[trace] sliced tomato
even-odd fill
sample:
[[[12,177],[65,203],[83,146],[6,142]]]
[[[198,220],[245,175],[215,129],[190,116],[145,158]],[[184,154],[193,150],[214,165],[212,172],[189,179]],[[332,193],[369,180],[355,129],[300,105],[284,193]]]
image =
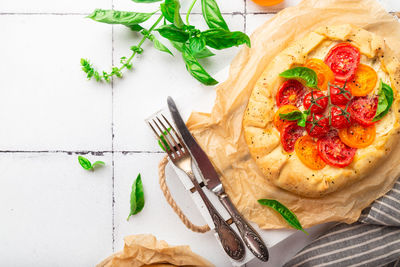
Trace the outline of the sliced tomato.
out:
[[[349,83],[349,87],[352,95],[355,96],[364,96],[370,93],[375,87],[377,83],[378,79],[377,73],[376,73],[374,69],[366,65],[362,64],[360,64],[357,69],[355,75],[354,80],[350,82]]]
[[[343,81],[351,81],[353,78],[360,61],[360,50],[349,43],[340,43],[331,48],[326,57],[325,62],[330,68],[333,72],[336,80]]]
[[[338,89],[344,87],[344,82],[336,81],[330,86],[330,92],[331,100],[332,104],[337,105],[345,105],[349,102],[351,98],[350,89],[348,85],[348,83],[346,83],[346,87],[343,89]]]
[[[286,152],[293,152],[295,144],[298,138],[299,138],[304,135],[303,134],[305,130],[304,127],[302,127],[298,126],[296,122],[289,122],[284,125],[281,132],[281,142],[283,147]]]
[[[313,114],[308,117],[308,118],[306,122],[306,129],[309,135],[313,137],[322,137],[328,133],[330,128],[329,123],[329,118],[325,117],[320,114]]]
[[[339,136],[342,142],[351,147],[356,148],[364,148],[372,144],[375,139],[376,136],[376,132],[375,125],[367,126],[369,127],[364,127],[358,124],[354,124],[349,127],[344,129],[339,130]]]
[[[357,150],[356,148],[352,148],[343,143],[339,137],[336,131],[331,131],[324,137],[318,140],[318,152],[323,161],[329,165],[342,168],[347,166],[352,163],[355,154]]]
[[[337,129],[341,129],[349,127],[351,124],[351,116],[347,113],[345,111],[346,107],[345,106],[341,106],[337,107],[338,106],[332,106],[331,111],[331,126],[337,128]]]
[[[305,92],[305,88],[304,87],[300,82],[296,80],[291,79],[286,81],[285,81],[280,88],[276,96],[276,102],[278,107],[282,106],[283,105],[289,105],[300,106],[303,97]]]
[[[328,104],[328,99],[324,93],[320,91],[311,91],[311,92],[305,95],[304,97],[303,104],[305,109],[307,110],[311,107],[311,113],[323,113],[325,110]]]
[[[274,126],[278,129],[276,130],[281,131],[284,124],[289,121],[280,118],[279,114],[284,114],[289,113],[293,111],[299,110],[298,108],[292,105],[283,105],[285,106],[281,106],[275,114],[274,117]]]
[[[323,169],[326,165],[326,164],[321,158],[319,155],[318,150],[317,142],[312,139],[309,135],[306,135],[301,137],[296,141],[295,146],[295,150],[296,154],[303,164],[310,168],[310,169],[317,170]]]
[[[351,115],[352,120],[365,127],[373,125],[376,122],[372,121],[376,113],[378,102],[378,97],[371,97],[365,96],[363,97],[356,97],[351,100],[348,110]]]
[[[314,70],[316,72],[318,81],[318,88],[321,90],[327,90],[328,86],[328,82],[333,82],[334,80],[334,75],[332,71],[322,60],[314,58],[307,60],[304,66]]]

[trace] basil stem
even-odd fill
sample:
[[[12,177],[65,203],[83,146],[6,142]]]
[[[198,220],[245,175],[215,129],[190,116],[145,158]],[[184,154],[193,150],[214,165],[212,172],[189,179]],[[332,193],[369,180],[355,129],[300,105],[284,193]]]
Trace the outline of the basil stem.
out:
[[[296,215],[285,206],[283,204],[276,200],[268,199],[259,199],[258,202],[262,205],[267,206],[273,209],[279,213],[286,221],[289,225],[298,230],[300,230],[307,234],[308,234],[303,228],[300,223]]]

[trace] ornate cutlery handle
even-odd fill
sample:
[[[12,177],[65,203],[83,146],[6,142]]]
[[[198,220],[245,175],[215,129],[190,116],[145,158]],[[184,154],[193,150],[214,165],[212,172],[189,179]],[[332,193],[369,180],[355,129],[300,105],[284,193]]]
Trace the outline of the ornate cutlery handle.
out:
[[[200,195],[206,206],[211,216],[215,226],[215,230],[219,237],[224,250],[231,258],[235,260],[242,260],[245,254],[245,249],[243,243],[240,238],[237,234],[231,227],[221,216],[211,203],[200,186],[192,173],[187,173],[194,185],[197,191]]]
[[[218,194],[220,200],[223,205],[227,210],[232,217],[240,233],[242,238],[246,245],[255,256],[262,261],[268,261],[269,255],[268,250],[262,239],[249,223],[245,221],[234,206],[226,193]]]

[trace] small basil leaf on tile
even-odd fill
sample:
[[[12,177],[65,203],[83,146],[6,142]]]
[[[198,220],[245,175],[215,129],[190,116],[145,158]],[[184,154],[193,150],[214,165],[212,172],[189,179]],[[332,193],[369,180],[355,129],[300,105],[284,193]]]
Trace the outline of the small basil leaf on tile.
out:
[[[152,34],[149,36],[149,40],[152,41],[155,48],[160,51],[165,52],[173,56],[173,53],[163,44]]]
[[[129,220],[130,216],[134,215],[138,213],[143,209],[145,201],[144,200],[144,196],[143,185],[141,180],[141,176],[139,173],[137,177],[135,180],[132,185],[130,197],[130,212],[128,217],[127,220]]]
[[[95,166],[103,166],[106,164],[102,161],[97,161],[93,163],[92,165],[93,169]]]
[[[86,170],[92,170],[93,168],[93,167],[90,161],[86,158],[82,156],[78,156],[78,160],[80,165]]]
[[[285,220],[289,225],[298,230],[300,230],[307,234],[308,234],[303,228],[296,215],[289,209],[281,203],[279,201],[270,199],[259,199],[258,202],[262,205],[267,206],[273,209],[279,213]]]

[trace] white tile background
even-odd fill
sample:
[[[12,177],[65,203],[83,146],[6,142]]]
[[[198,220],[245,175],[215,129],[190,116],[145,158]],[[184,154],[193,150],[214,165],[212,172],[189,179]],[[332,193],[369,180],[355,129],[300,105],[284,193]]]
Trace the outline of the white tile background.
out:
[[[90,58],[99,69],[108,69],[113,62],[118,63],[120,57],[129,53],[129,47],[137,42],[137,36],[122,27],[99,24],[83,18],[95,8],[112,8],[124,10],[153,11],[157,5],[140,5],[128,0],[53,1],[49,0],[0,0],[0,73],[1,78],[0,103],[0,212],[1,216],[0,239],[0,266],[92,266],[113,252],[122,249],[124,235],[150,232],[174,245],[189,244],[195,252],[205,256],[218,266],[230,266],[211,233],[195,234],[186,229],[165,201],[158,186],[157,164],[163,155],[144,123],[144,118],[165,105],[166,96],[171,95],[176,98],[198,92],[198,83],[187,74],[180,56],[172,57],[145,46],[145,52],[134,60],[135,68],[122,79],[110,84],[101,84],[86,80],[80,69],[79,61],[81,57]],[[275,7],[263,8],[247,0],[219,0],[220,7],[231,29],[251,32],[282,8],[296,4],[300,0],[288,0]],[[140,171],[144,183],[146,203],[143,212],[126,221],[129,210],[129,196],[131,183]],[[173,193],[184,210],[198,224],[204,223],[200,216],[192,207],[191,198],[182,192],[180,183],[170,174],[169,180]],[[228,65],[239,49],[233,48],[221,52],[211,60],[205,62],[208,70],[214,74]],[[78,164],[76,156],[83,152],[91,160],[104,160],[107,166],[92,172],[84,171]],[[389,12],[400,12],[400,0],[379,0]],[[190,21],[204,26],[197,7]],[[182,6],[186,10],[190,1],[184,0]]]

